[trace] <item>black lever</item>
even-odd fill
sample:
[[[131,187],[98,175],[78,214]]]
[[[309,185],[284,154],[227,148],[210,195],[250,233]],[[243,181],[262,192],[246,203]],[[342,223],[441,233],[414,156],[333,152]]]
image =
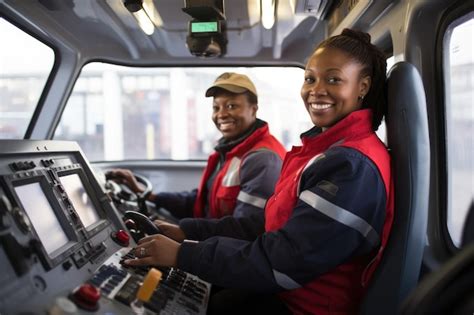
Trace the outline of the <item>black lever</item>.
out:
[[[124,215],[124,220],[129,219],[133,220],[136,224],[139,230],[149,235],[160,234],[162,234],[162,231],[146,216],[141,213],[134,211],[126,211]]]

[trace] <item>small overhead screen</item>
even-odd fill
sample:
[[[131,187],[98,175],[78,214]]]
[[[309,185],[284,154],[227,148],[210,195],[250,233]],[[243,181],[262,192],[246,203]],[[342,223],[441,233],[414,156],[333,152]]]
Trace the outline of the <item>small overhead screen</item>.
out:
[[[209,33],[216,32],[220,31],[218,21],[203,22],[193,21],[191,23],[191,32],[194,33]]]
[[[79,217],[86,229],[101,220],[100,219],[97,210],[91,200],[90,197],[85,189],[81,179],[78,173],[73,173],[73,174],[61,176],[60,180]]]
[[[15,191],[29,218],[34,228],[48,255],[65,245],[69,242],[69,240],[42,188],[39,182],[35,182],[33,183],[14,187]]]

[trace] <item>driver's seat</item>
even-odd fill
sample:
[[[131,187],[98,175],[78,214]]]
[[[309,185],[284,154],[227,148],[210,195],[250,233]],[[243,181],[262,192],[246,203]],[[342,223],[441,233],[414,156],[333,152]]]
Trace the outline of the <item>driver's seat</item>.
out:
[[[361,307],[360,313],[365,315],[396,314],[402,302],[417,284],[422,260],[425,241],[429,194],[430,151],[425,95],[421,78],[416,68],[408,62],[399,62],[393,66],[388,75],[388,98],[387,131],[388,146],[391,154],[395,188],[395,207],[393,227],[383,256],[380,264],[375,272],[366,296]]]

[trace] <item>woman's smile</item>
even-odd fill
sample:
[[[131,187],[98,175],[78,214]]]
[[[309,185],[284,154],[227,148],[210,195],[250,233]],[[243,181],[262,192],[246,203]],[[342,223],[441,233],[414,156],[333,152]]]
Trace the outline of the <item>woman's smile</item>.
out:
[[[328,110],[335,105],[332,104],[323,103],[325,104],[312,103],[309,103],[309,106],[312,112],[324,112]]]
[[[235,128],[235,121],[233,120],[228,120],[224,121],[218,121],[218,128],[220,131],[224,131],[231,130],[233,128]]]

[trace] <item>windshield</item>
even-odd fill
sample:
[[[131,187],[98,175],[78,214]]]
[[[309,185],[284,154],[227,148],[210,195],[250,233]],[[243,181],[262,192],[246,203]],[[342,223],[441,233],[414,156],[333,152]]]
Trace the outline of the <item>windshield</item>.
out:
[[[295,67],[263,67],[213,68],[195,67],[146,68],[126,67],[102,63],[90,63],[84,67],[69,99],[53,139],[76,140],[90,160],[157,159],[187,160],[192,159],[205,159],[213,149],[220,135],[211,119],[212,107],[212,98],[205,98],[205,91],[221,73],[229,71],[247,74],[257,87],[259,107],[257,117],[268,122],[272,133],[289,149],[292,145],[300,143],[299,135],[312,126],[300,97],[300,90],[303,79],[303,69]]]

